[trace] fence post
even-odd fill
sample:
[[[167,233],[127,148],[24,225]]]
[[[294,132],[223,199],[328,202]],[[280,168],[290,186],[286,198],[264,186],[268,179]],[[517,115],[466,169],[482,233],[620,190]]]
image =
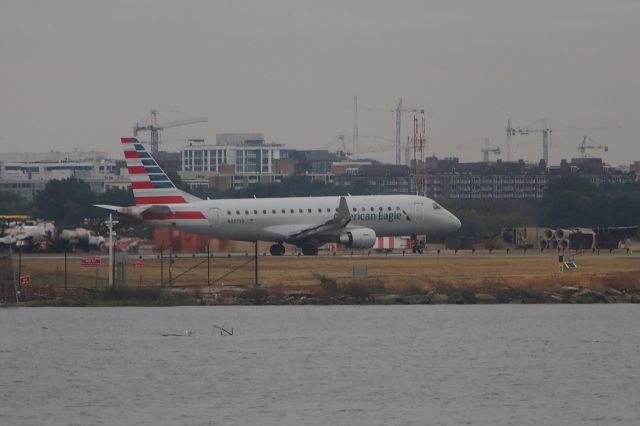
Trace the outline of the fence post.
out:
[[[254,283],[255,287],[259,287],[258,278],[258,240],[256,240],[255,243],[255,248],[254,252],[255,258],[255,269],[254,273],[255,277],[255,281]]]
[[[170,256],[169,263],[169,287],[172,287],[173,283],[172,282],[172,265],[174,261],[173,258],[173,253],[172,246],[170,246],[169,251]]]
[[[207,285],[209,286],[211,285],[210,278],[210,240],[209,240],[206,247],[207,259]]]
[[[22,268],[22,246],[18,246],[20,247],[18,253],[18,277],[21,277],[22,273],[21,274]]]
[[[163,251],[164,239],[161,243],[160,250],[160,273],[161,271],[160,281],[161,287],[164,287],[163,272],[163,266],[164,260],[163,255]]]
[[[66,245],[65,243],[64,254],[64,287],[66,291],[67,289],[67,250]]]

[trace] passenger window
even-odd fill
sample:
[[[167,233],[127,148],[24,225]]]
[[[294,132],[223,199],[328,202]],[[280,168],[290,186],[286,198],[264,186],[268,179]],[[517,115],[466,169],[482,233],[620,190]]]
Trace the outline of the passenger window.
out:
[[[328,211],[326,212],[331,212],[331,209],[329,208],[325,209]]]
[[[384,209],[381,207],[379,207],[379,211],[382,211]]]
[[[257,216],[258,212],[257,210],[256,210],[254,210],[254,214],[256,214]]]
[[[361,209],[363,212],[367,210],[365,209],[367,208],[363,207]]]
[[[276,214],[276,210],[274,208],[272,211],[272,214]]]
[[[294,209],[290,209],[290,211],[293,215],[294,212]]]
[[[388,211],[391,211],[393,209],[389,206],[387,207]]]
[[[400,207],[398,206],[396,206],[396,210],[399,211],[400,209]]]
[[[245,210],[245,214],[248,215],[249,213],[249,211],[247,210]]]
[[[230,215],[231,215],[231,211],[227,211],[227,214]]]
[[[303,213],[303,209],[299,209],[299,213]]]
[[[282,213],[285,214],[286,212],[286,210],[284,209],[282,209]]]
[[[352,212],[357,212],[357,208],[354,207],[352,210],[354,211]]]
[[[312,213],[312,209],[309,208],[308,211],[308,213]]]
[[[267,214],[267,210],[263,210],[263,214]]]
[[[322,213],[322,209],[320,208],[318,208],[318,212],[321,213]]]
[[[236,212],[237,215],[240,215],[240,211],[238,209]]]
[[[374,207],[370,207],[370,211],[374,211]]]

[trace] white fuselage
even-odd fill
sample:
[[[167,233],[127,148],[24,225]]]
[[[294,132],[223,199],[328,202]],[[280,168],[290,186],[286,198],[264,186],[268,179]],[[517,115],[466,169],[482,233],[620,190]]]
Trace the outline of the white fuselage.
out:
[[[257,240],[279,242],[287,241],[284,236],[296,230],[320,224],[330,220],[334,217],[340,201],[340,196],[321,197],[262,198],[205,200],[187,204],[171,206],[178,215],[160,220],[146,220],[153,225],[170,226],[175,228],[225,239],[252,241]],[[345,196],[352,219],[345,230],[356,227],[366,227],[374,230],[377,236],[398,236],[447,233],[460,229],[460,222],[455,216],[427,197],[411,195],[367,195],[365,196]],[[189,212],[202,212],[201,218],[190,218]]]

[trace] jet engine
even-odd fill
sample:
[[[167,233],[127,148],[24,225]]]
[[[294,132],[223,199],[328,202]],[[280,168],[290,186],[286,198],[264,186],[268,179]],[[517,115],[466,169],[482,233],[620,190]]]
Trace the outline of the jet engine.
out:
[[[342,233],[339,238],[339,243],[346,246],[354,248],[369,248],[373,247],[376,241],[376,234],[374,230],[369,228],[357,228]]]

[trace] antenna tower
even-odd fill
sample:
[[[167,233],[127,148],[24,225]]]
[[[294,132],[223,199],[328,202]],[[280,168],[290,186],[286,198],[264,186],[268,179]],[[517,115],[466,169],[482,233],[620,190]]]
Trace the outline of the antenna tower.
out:
[[[358,99],[355,95],[353,99],[354,100],[353,109],[354,118],[353,139],[353,150],[354,158],[358,158],[359,145],[358,126]]]
[[[414,134],[413,139],[414,161],[414,173],[416,185],[416,193],[419,195],[424,195],[426,189],[425,186],[425,179],[426,175],[424,155],[426,144],[426,121],[423,114],[420,120],[414,114]]]

